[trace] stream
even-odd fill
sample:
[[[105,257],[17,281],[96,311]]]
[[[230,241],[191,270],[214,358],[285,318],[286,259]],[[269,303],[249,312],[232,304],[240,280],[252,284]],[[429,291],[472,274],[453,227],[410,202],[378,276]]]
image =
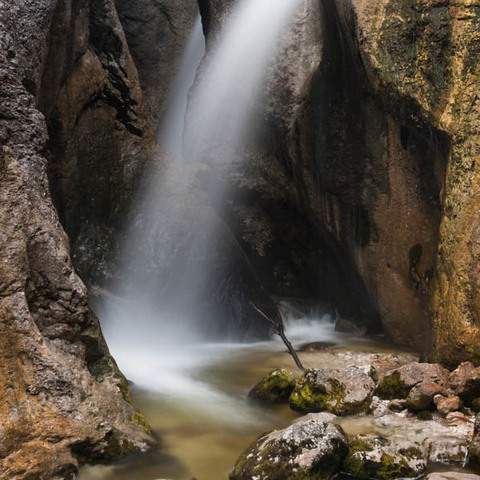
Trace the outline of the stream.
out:
[[[159,441],[159,446],[152,454],[132,456],[112,464],[83,467],[78,480],[152,480],[161,479],[184,480],[225,480],[239,455],[259,434],[272,429],[286,426],[300,415],[285,405],[263,407],[249,401],[247,395],[249,389],[271,370],[282,367],[300,374],[281,341],[276,338],[271,341],[252,344],[188,344],[169,349],[163,342],[154,354],[150,349],[127,348],[108,335],[110,331],[107,325],[106,333],[112,352],[120,367],[132,383],[132,397],[135,404],[146,417]],[[333,323],[329,316],[318,318],[286,319],[286,332],[296,349],[312,342],[323,342],[319,352],[299,352],[306,367],[337,367],[375,363],[380,372],[384,363],[385,369],[418,359],[414,353],[393,349],[380,338],[357,338],[335,332]],[[340,422],[349,435],[369,432],[373,429],[370,417],[349,417]]]

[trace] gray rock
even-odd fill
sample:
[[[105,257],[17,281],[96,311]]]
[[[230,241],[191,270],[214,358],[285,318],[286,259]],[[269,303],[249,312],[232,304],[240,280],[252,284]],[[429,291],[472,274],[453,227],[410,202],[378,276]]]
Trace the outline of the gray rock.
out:
[[[297,422],[283,430],[276,430],[261,437],[257,440],[240,456],[230,476],[230,480],[251,480],[255,478],[262,478],[269,479],[282,478],[292,480],[319,480],[328,479],[340,469],[341,463],[348,450],[348,440],[340,426],[330,423],[322,422],[309,418]]]
[[[405,440],[403,441],[392,441],[385,438],[366,435],[360,435],[353,438],[350,444],[350,450],[343,464],[345,472],[354,475],[364,478],[377,478],[383,480],[392,480],[398,478],[416,477],[420,475],[425,471],[427,463],[427,455],[424,446],[417,442]]]
[[[358,367],[350,366],[342,370],[330,369],[308,369],[298,382],[290,397],[290,404],[293,409],[305,412],[327,411],[339,415],[347,415],[365,412],[370,404],[375,386],[374,382],[371,377]]]

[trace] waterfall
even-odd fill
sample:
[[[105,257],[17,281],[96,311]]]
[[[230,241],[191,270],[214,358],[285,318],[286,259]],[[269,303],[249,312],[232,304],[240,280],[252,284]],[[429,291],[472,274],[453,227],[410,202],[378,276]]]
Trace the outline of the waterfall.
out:
[[[194,82],[196,74],[197,68],[205,52],[205,42],[202,30],[201,18],[199,16],[195,23],[193,31],[189,38],[179,71],[164,115],[160,123],[157,133],[158,143],[164,148],[178,158],[182,158],[182,142],[187,104],[188,93]]]
[[[130,297],[123,301],[106,302],[100,312],[106,337],[116,359],[127,376],[144,387],[168,391],[172,395],[191,395],[193,390],[204,395],[203,385],[192,378],[200,360],[195,344],[200,340],[210,339],[208,327],[210,310],[202,311],[199,305],[200,300],[218,294],[231,310],[232,319],[243,314],[238,296],[245,287],[245,269],[242,263],[239,268],[241,279],[237,285],[230,275],[217,282],[218,270],[229,268],[230,256],[236,256],[245,261],[232,235],[212,208],[212,198],[221,203],[225,192],[203,190],[196,184],[198,175],[205,167],[201,161],[209,161],[209,155],[214,156],[217,145],[226,145],[231,149],[241,145],[254,121],[258,101],[264,93],[268,69],[274,57],[277,41],[282,31],[288,24],[301,0],[240,0],[224,28],[214,40],[200,66],[193,87],[188,95],[204,46],[199,20],[194,28],[168,109],[158,133],[159,143],[177,156],[177,160],[153,180],[140,203],[139,210],[124,250],[125,262],[123,277],[130,286]],[[223,292],[212,292],[210,285],[216,282],[235,294],[231,297]],[[231,159],[226,155],[221,159],[227,166]],[[188,97],[187,120],[182,139]],[[219,393],[210,392],[214,400]],[[270,327],[262,320],[263,329]],[[229,338],[225,333],[219,339]]]

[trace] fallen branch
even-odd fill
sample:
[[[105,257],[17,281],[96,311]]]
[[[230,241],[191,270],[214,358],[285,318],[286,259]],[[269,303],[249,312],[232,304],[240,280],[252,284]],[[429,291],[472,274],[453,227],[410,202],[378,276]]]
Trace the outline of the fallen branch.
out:
[[[250,301],[250,305],[264,318],[273,326],[277,333],[281,338],[295,362],[298,368],[302,370],[305,370],[294,348],[286,336],[284,330],[284,324],[279,312],[277,311],[276,317],[277,318],[273,319],[268,316],[255,305]]]

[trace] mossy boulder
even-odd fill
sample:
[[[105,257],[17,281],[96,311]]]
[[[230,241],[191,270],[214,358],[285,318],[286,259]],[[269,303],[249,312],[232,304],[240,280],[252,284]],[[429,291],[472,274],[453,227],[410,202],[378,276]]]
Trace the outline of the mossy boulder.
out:
[[[423,382],[431,382],[443,386],[447,384],[449,372],[439,364],[434,364],[413,362],[393,370],[387,373],[380,382],[375,393],[379,397],[383,399],[406,399],[410,391],[414,386]]]
[[[285,369],[276,369],[270,373],[256,385],[251,389],[248,395],[251,399],[267,403],[276,403],[287,402],[296,384],[296,380],[291,372]]]
[[[258,438],[239,458],[229,477],[230,480],[250,480],[254,479],[277,480],[326,480],[339,471],[343,460],[348,451],[348,440],[341,427],[336,424],[318,421],[311,418],[299,421],[283,430],[275,430]]]
[[[304,412],[313,412],[326,411],[340,416],[357,414],[367,411],[372,399],[375,384],[371,376],[358,367],[351,366],[341,370],[333,369],[320,369],[312,368],[306,371],[297,384],[290,397],[289,401],[292,409]]]
[[[381,480],[392,480],[398,478],[406,478],[417,477],[425,471],[427,463],[426,449],[420,443],[404,441],[400,443],[389,440],[385,438],[366,435],[359,435],[354,438],[351,443],[349,453],[345,459],[343,466],[346,473],[365,478],[373,478]]]

